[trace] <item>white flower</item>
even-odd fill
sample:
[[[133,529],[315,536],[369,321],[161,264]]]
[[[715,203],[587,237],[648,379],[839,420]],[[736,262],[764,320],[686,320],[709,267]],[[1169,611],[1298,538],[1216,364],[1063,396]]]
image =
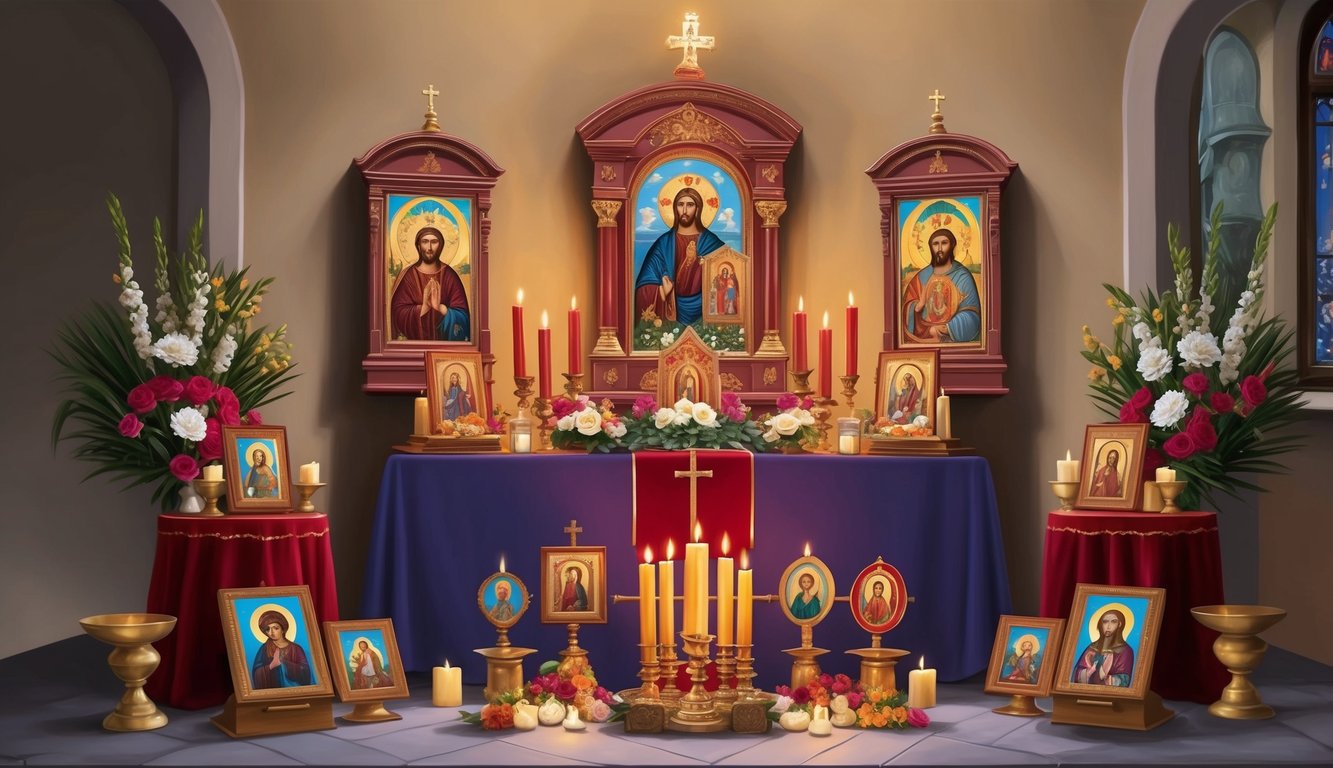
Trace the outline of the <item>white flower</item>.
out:
[[[211,358],[213,364],[212,369],[214,373],[222,373],[228,371],[238,344],[233,335],[228,333],[218,343],[213,352]]]
[[[677,413],[673,408],[659,408],[655,415],[655,426],[659,429],[663,429],[674,423]]]
[[[565,431],[572,431],[575,427],[575,422],[574,415],[571,413],[557,420],[556,426],[558,430]]]
[[[170,425],[173,432],[178,436],[186,440],[194,442],[202,441],[207,433],[207,427],[204,416],[195,408],[187,406],[176,411],[170,418]]]
[[[673,405],[674,409],[679,412],[692,412],[694,403],[688,399],[682,398]]]
[[[168,333],[152,345],[153,355],[175,366],[190,366],[195,364],[198,358],[198,348],[189,337],[179,333]]]
[[[574,420],[574,427],[582,434],[589,436],[594,435],[601,431],[602,423],[602,417],[599,411],[594,408],[586,408],[573,414]]]
[[[777,441],[780,437],[776,431],[772,429],[770,429],[762,434],[762,438],[767,442],[771,443]]]
[[[685,425],[690,423],[693,419],[692,404],[691,407],[684,410],[677,409],[673,418],[673,423],[677,425]]]
[[[1196,330],[1190,332],[1178,342],[1177,350],[1188,367],[1208,367],[1216,363],[1221,359],[1222,353],[1218,346],[1216,337],[1211,333],[1206,333]]]
[[[1139,322],[1134,325],[1132,331],[1134,337],[1142,343],[1147,343],[1149,339],[1153,338],[1150,327],[1145,322]]]
[[[798,420],[802,426],[812,426],[816,423],[814,418],[810,411],[798,407],[791,410],[790,414]]]
[[[608,436],[614,439],[618,439],[626,435],[627,429],[623,423],[617,422],[604,422],[603,427]]]
[[[1142,350],[1140,358],[1137,364],[1137,370],[1148,381],[1158,381],[1172,370],[1172,361],[1169,353],[1159,347],[1148,347]]]
[[[779,696],[775,703],[771,708],[772,711],[780,714],[785,712],[789,709],[793,702],[790,696]]]
[[[925,428],[929,426],[929,418],[924,415],[918,415],[913,421],[913,426],[920,428]]]
[[[781,435],[786,436],[794,435],[801,427],[801,420],[789,412],[780,413],[766,421],[764,424]]]
[[[706,403],[695,403],[692,407],[692,414],[693,418],[699,425],[707,427],[718,427],[717,415],[713,408]]]
[[[829,708],[834,713],[841,713],[849,711],[849,701],[845,695],[839,694],[831,700]]]
[[[1155,404],[1150,417],[1152,424],[1160,428],[1169,428],[1178,423],[1186,414],[1189,408],[1189,398],[1180,390],[1170,390],[1161,396]]]

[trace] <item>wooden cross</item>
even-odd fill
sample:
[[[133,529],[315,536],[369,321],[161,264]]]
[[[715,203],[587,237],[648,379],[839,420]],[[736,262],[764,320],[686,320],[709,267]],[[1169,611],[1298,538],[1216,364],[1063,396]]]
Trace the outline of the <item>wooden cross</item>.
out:
[[[433,84],[429,84],[427,88],[420,93],[428,96],[428,111],[434,112],[433,101],[434,96],[440,95],[439,91],[435,90]]]
[[[683,58],[679,67],[690,69],[698,69],[697,49],[712,50],[715,46],[715,36],[698,36],[698,14],[690,12],[685,14],[681,35],[672,35],[667,38],[668,49],[683,49]]]
[[[571,547],[577,546],[576,538],[579,533],[583,532],[584,528],[577,526],[577,519],[571,519],[570,525],[563,529],[565,533],[569,534]]]
[[[697,480],[701,477],[712,478],[714,475],[713,470],[697,470],[697,454],[696,450],[690,450],[690,467],[688,471],[678,470],[673,473],[675,478],[689,478],[690,484],[690,514],[689,535],[693,536],[697,521]]]
[[[934,109],[937,113],[939,110],[939,102],[947,98],[939,92],[936,87],[932,95],[928,96],[928,100],[932,100],[934,103]]]

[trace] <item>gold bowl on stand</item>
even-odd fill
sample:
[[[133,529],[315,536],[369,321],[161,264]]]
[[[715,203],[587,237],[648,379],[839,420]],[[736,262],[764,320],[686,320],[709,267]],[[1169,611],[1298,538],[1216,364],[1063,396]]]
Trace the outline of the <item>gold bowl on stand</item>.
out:
[[[116,646],[108,657],[108,664],[119,679],[124,682],[126,690],[114,711],[103,720],[103,728],[113,731],[143,731],[164,727],[168,719],[143,692],[144,683],[159,665],[161,657],[151,644],[165,637],[176,625],[176,617],[163,614],[139,613],[122,613],[90,616],[79,621],[85,632],[103,642]]]
[[[1257,636],[1283,619],[1287,611],[1275,607],[1256,605],[1211,605],[1192,608],[1191,612],[1202,625],[1221,633],[1213,645],[1214,653],[1233,676],[1232,680],[1223,691],[1220,699],[1209,707],[1209,712],[1215,716],[1231,719],[1262,719],[1274,717],[1273,707],[1263,704],[1257,690],[1249,678],[1260,662],[1267,649],[1267,643]]]

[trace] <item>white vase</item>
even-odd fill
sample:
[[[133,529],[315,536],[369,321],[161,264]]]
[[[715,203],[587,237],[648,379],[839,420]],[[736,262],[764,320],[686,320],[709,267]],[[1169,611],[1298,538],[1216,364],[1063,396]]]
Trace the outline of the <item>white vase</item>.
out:
[[[195,491],[192,484],[187,483],[179,490],[180,502],[177,512],[183,514],[197,514],[203,511],[205,504],[203,497]]]

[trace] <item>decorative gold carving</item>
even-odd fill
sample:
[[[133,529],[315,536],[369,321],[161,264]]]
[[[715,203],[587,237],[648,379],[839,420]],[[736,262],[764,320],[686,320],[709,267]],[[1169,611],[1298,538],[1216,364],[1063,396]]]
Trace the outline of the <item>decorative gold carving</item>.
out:
[[[659,733],[664,730],[666,719],[666,711],[664,706],[659,703],[637,702],[632,705],[625,719],[626,725],[624,730],[628,733]]]
[[[614,386],[619,380],[618,370],[615,368],[610,368],[603,375],[604,383],[610,386]]]
[[[777,382],[777,376],[776,367],[767,367],[763,369],[762,381],[766,385],[770,385]]]
[[[649,143],[656,148],[677,142],[724,143],[738,148],[741,144],[741,139],[737,132],[722,122],[700,111],[691,102],[686,102],[683,106],[659,119],[651,128]]]
[[[644,373],[639,382],[639,388],[643,390],[655,391],[658,383],[658,373],[655,368]]]
[[[420,92],[428,97],[428,109],[425,115],[425,122],[422,127],[422,131],[440,132],[441,128],[438,122],[436,113],[434,109],[433,101],[434,97],[440,95],[439,91],[435,90],[433,84],[431,84],[424,90]]]
[[[782,200],[759,200],[754,202],[756,210],[763,220],[763,227],[777,227],[779,219],[787,209],[787,202]]]
[[[721,373],[721,386],[724,391],[739,391],[743,389],[743,383],[738,377],[733,374],[728,372]]]
[[[618,177],[614,166],[608,164],[604,164],[601,169],[600,176],[602,181],[607,182],[613,181]]]
[[[770,724],[767,715],[767,708],[763,701],[757,699],[751,701],[737,702],[731,710],[733,731],[737,733],[765,733],[769,730]]]
[[[946,161],[942,158],[942,154],[940,150],[936,150],[933,159],[928,168],[928,173],[948,173],[949,169]]]
[[[769,183],[773,183],[776,181],[778,174],[778,170],[776,165],[770,164],[770,165],[762,169],[760,173]]]
[[[428,151],[425,156],[421,165],[417,170],[418,173],[431,173],[436,174],[441,172],[442,168],[433,151]]]
[[[622,206],[622,202],[617,200],[592,200],[591,205],[598,217],[598,228],[611,227],[613,228],[617,226],[616,217]]]
[[[678,77],[689,79],[703,79],[704,71],[698,66],[697,50],[711,50],[715,48],[715,36],[699,36],[699,17],[697,13],[686,12],[682,24],[682,31],[680,35],[671,35],[665,40],[669,50],[683,49],[682,61],[675,67],[674,74]]]

